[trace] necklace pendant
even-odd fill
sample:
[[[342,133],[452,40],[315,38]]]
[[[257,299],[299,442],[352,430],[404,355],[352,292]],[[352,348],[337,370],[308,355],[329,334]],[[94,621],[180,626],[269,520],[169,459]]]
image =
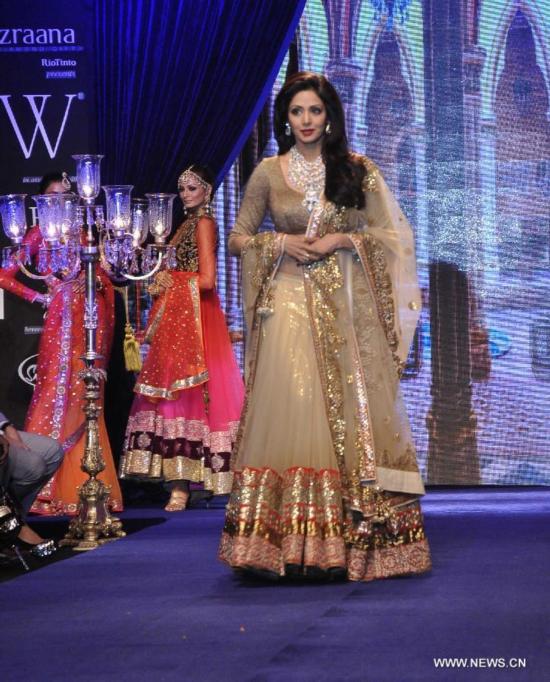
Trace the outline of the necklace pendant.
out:
[[[324,188],[325,180],[325,168],[323,160],[321,156],[310,162],[306,161],[300,152],[299,153],[295,146],[290,149],[290,157],[288,171],[289,181],[292,187],[305,194],[302,204],[310,214],[319,202]]]
[[[308,188],[305,193],[305,197],[303,201],[303,204],[310,213],[311,213],[315,206],[318,202],[319,198],[318,194],[316,190],[312,188]]]

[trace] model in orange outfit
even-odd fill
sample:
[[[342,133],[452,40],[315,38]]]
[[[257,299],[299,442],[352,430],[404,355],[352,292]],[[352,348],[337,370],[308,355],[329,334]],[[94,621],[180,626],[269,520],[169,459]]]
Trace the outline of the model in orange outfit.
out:
[[[52,437],[61,443],[65,454],[62,465],[36,498],[31,511],[44,515],[75,514],[78,506],[78,488],[88,477],[79,467],[84,450],[85,421],[82,406],[85,387],[78,374],[84,367],[81,357],[85,354],[84,313],[84,281],[82,273],[75,281],[55,283],[46,297],[16,280],[17,267],[0,270],[0,287],[30,302],[38,302],[48,305],[39,347],[35,388],[23,430]],[[114,294],[112,285],[104,273],[99,273],[97,280],[98,327],[97,332],[97,349],[102,358],[95,363],[101,368],[106,368],[111,347],[114,321]],[[99,478],[110,486],[110,508],[115,511],[122,511],[122,498],[102,412],[98,420],[101,448],[106,467]],[[31,256],[36,256],[41,242],[40,229],[35,226],[26,234],[25,243],[29,245]],[[52,180],[46,187],[41,187],[41,193],[56,191],[67,191],[60,178]]]

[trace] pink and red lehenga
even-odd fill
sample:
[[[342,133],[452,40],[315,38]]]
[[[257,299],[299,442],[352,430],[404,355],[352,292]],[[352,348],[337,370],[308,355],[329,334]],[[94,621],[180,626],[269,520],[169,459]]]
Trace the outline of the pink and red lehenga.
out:
[[[65,455],[62,465],[36,498],[31,511],[46,515],[75,514],[78,506],[78,488],[88,477],[79,467],[84,450],[85,423],[82,408],[84,385],[78,374],[84,367],[82,357],[85,353],[84,318],[84,291],[83,282],[80,278],[72,282],[58,284],[52,291],[53,296],[47,310],[39,346],[35,388],[24,426],[25,430],[54,438],[62,444]],[[96,364],[105,369],[112,342],[114,318],[114,290],[107,277],[101,273],[98,277],[97,303],[98,311],[97,349],[102,358]],[[106,467],[99,478],[110,487],[110,508],[114,511],[122,511],[122,498],[104,419],[102,412],[98,422],[101,448]],[[38,300],[40,296],[36,291],[16,280],[17,267],[0,270],[0,287],[30,302]],[[39,228],[33,227],[25,239],[32,257],[37,254],[41,239]]]
[[[169,273],[171,285],[159,294],[151,310],[146,338],[151,345],[135,388],[136,393],[127,428],[125,450],[121,461],[120,474],[122,478],[137,478],[169,482],[186,481],[202,484],[205,490],[218,494],[228,493],[231,488],[230,455],[236,435],[244,393],[244,388],[217,293],[214,288],[217,234],[215,220],[198,212],[194,214],[179,227],[171,242],[176,246],[177,269]]]

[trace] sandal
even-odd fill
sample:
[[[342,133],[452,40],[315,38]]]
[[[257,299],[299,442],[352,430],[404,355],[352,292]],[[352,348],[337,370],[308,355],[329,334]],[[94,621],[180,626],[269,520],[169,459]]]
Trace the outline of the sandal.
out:
[[[169,500],[165,507],[165,511],[171,512],[184,511],[186,508],[189,497],[189,493],[181,490],[173,490]]]

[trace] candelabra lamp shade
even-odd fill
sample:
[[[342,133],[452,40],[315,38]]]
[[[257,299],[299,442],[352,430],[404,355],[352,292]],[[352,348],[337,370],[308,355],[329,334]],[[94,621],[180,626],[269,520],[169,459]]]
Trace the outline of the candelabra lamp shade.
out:
[[[147,237],[149,228],[149,216],[148,209],[149,205],[147,199],[133,199],[131,207],[131,231],[133,246],[135,248],[140,247]]]
[[[25,202],[26,194],[9,194],[0,196],[0,214],[4,233],[13,244],[20,244],[26,232],[27,227],[25,213]]]
[[[100,165],[103,155],[80,154],[73,156],[77,163],[77,168],[76,172],[77,180],[77,190],[80,197],[88,204],[92,204],[94,200],[99,194],[101,188],[100,175]]]
[[[106,208],[107,228],[112,231],[115,237],[120,237],[129,232],[131,224],[131,193],[134,185],[108,185],[103,187],[106,199]]]
[[[64,242],[71,240],[79,241],[80,228],[84,220],[79,220],[80,216],[77,210],[79,202],[79,196],[72,192],[58,195],[60,199],[61,207],[61,235]]]
[[[173,201],[177,194],[169,193],[150,193],[145,195],[149,201],[149,229],[151,234],[154,238],[156,244],[163,244],[171,232],[172,227],[173,209]]]
[[[36,195],[32,197],[36,204],[37,209],[39,229],[44,240],[50,244],[57,244],[62,236],[64,206],[61,198],[61,194],[53,194]]]
[[[38,250],[38,258],[37,269],[39,273],[49,273],[69,277],[73,270],[79,268],[79,255],[80,229],[77,208],[79,197],[73,193],[34,195],[33,198],[37,206],[38,224],[43,241]]]

